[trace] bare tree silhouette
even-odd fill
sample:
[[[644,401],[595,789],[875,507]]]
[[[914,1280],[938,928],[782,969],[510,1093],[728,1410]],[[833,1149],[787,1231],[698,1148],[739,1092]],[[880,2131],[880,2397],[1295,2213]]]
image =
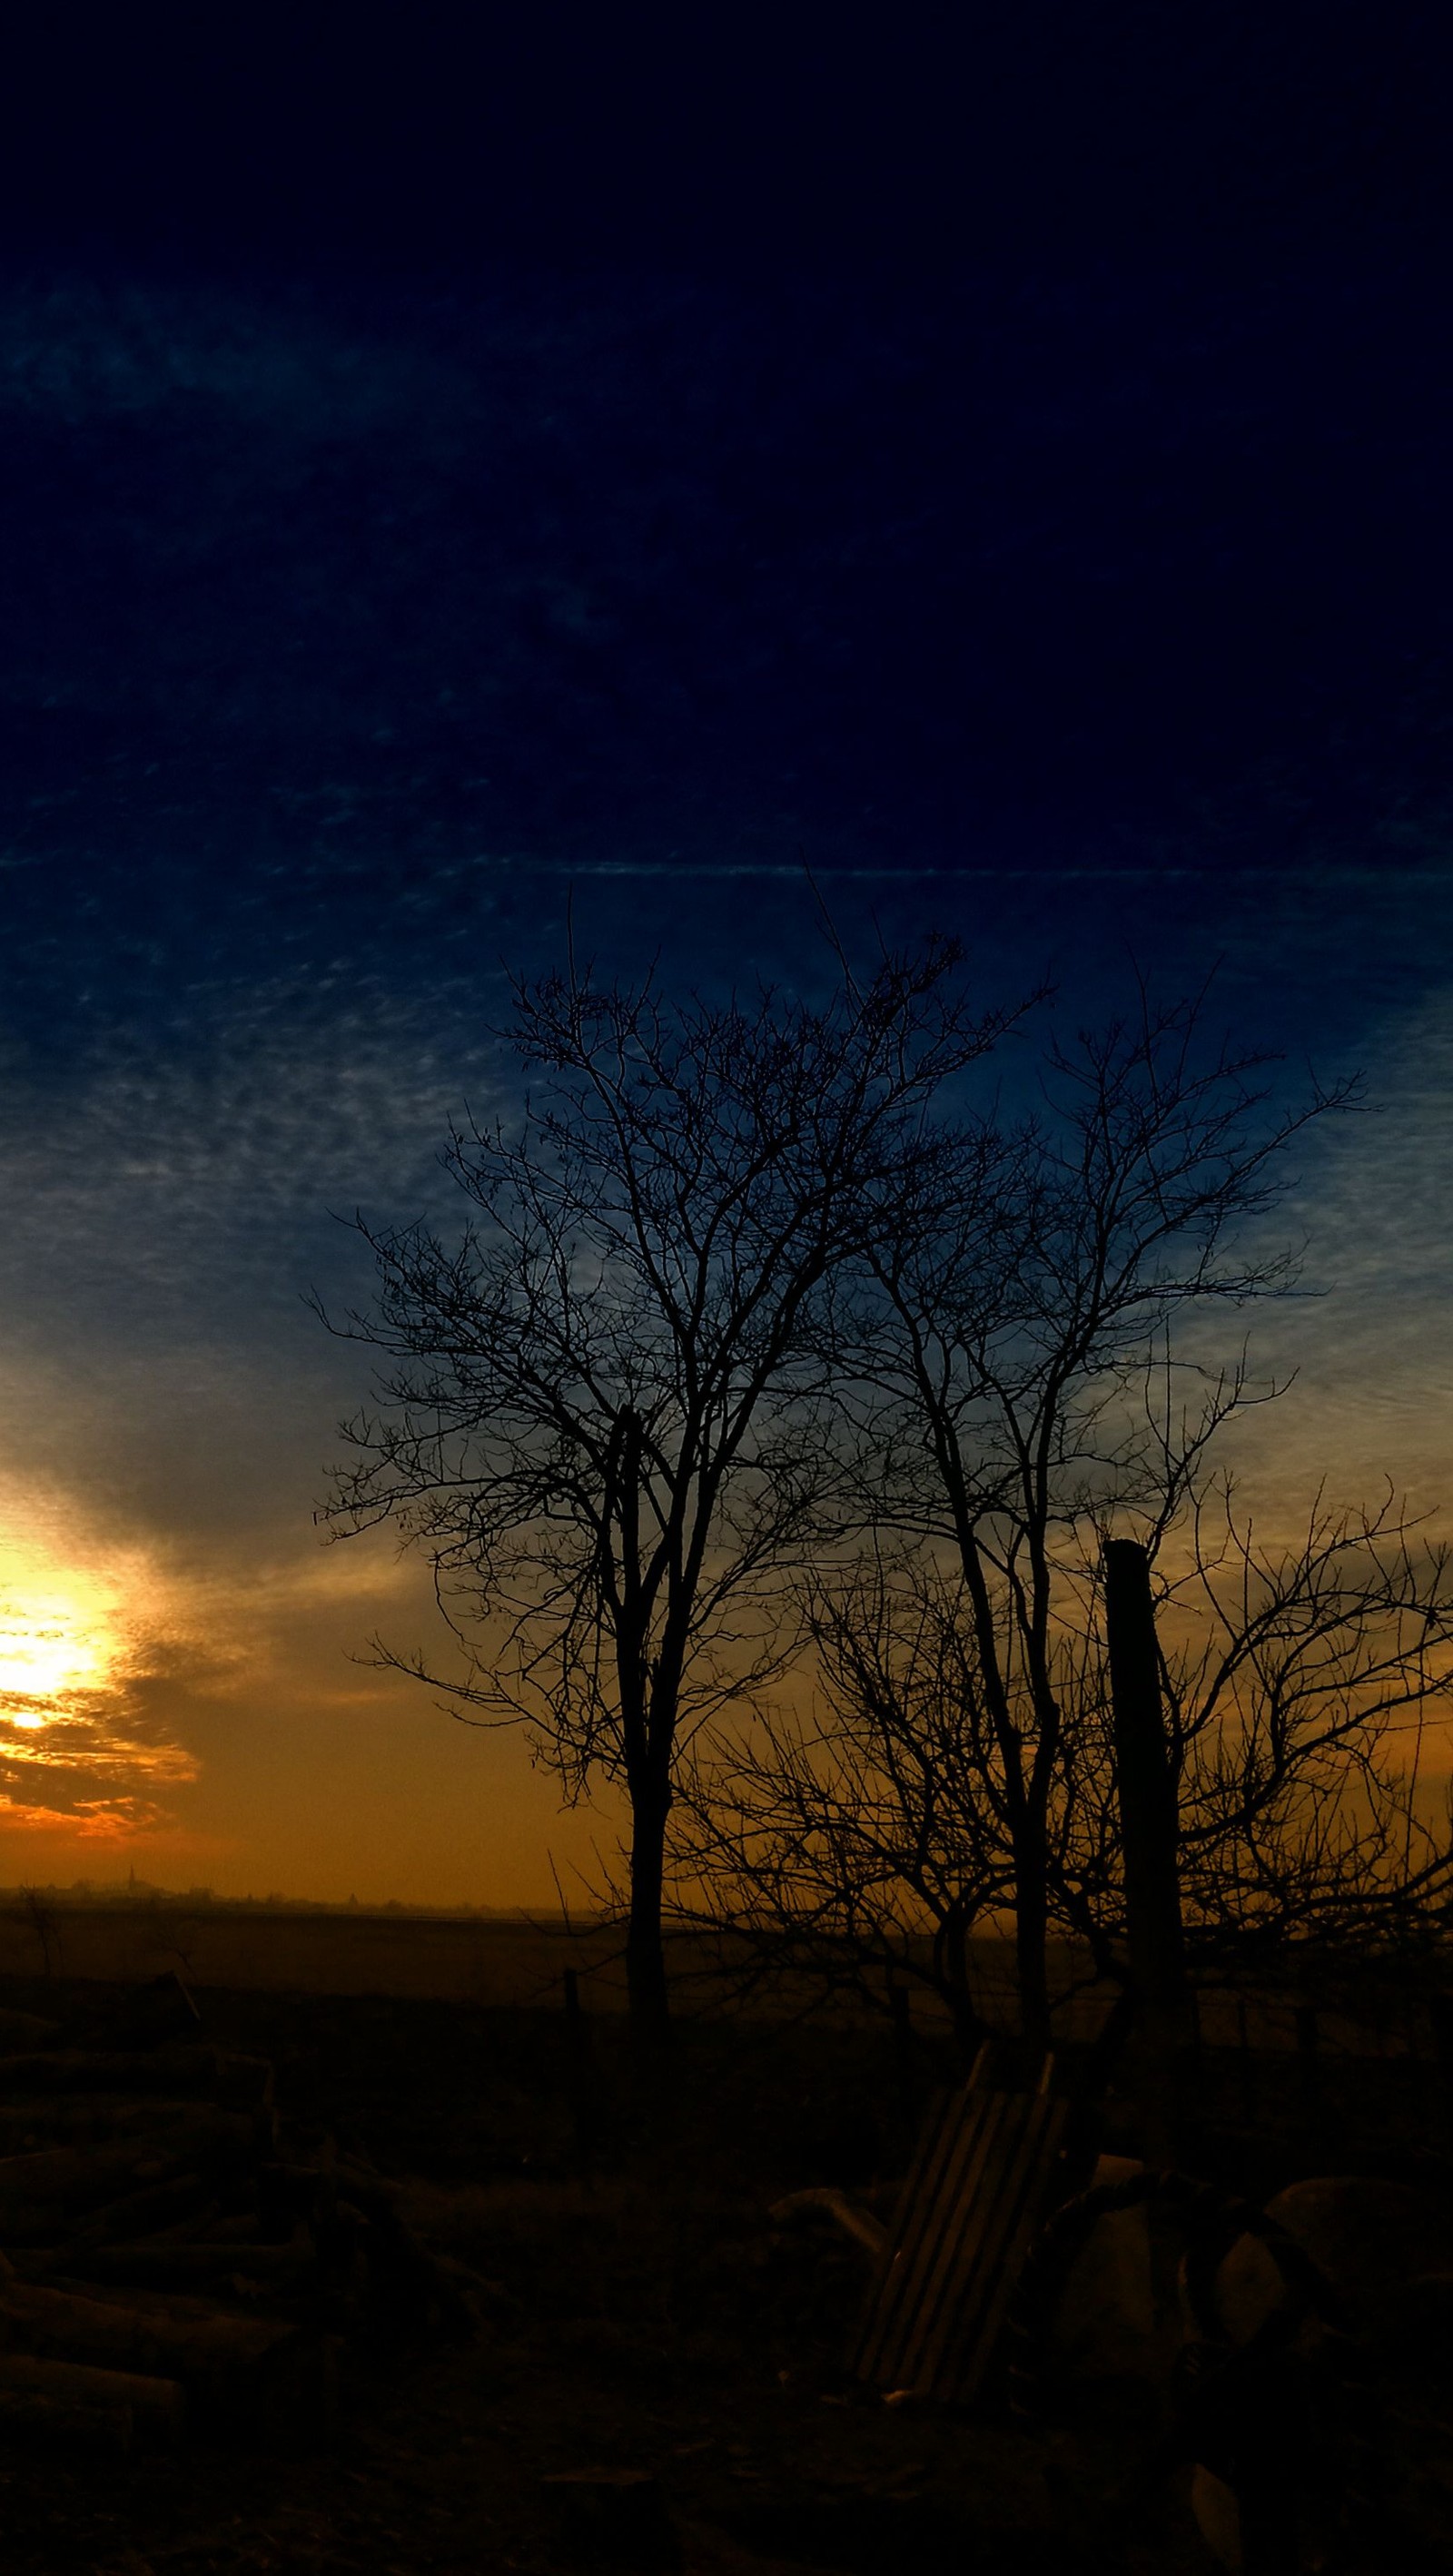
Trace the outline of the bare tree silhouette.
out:
[[[1453,1698],[1453,1584],[1447,1547],[1429,1543],[1389,1496],[1373,1511],[1334,1513],[1318,1499],[1294,1543],[1261,1547],[1225,1478],[1192,1496],[1163,1536],[1156,1584],[1186,1952],[1193,1978],[1245,1977],[1313,1947],[1323,1959],[1414,1953],[1442,1940],[1453,1909],[1453,1816],[1421,1795],[1423,1732]],[[885,1978],[930,1986],[950,2009],[967,2056],[985,2031],[971,1939],[1012,1915],[1017,1886],[1014,1812],[978,1657],[975,1605],[961,1581],[921,1560],[877,1556],[839,1585],[817,1589],[810,1610],[819,1688],[810,1714],[768,1713],[746,1740],[703,1761],[685,1791],[681,1860],[693,1913],[733,1932],[749,1979],[793,1970],[882,1999]],[[1125,1991],[1131,1983],[1113,1726],[1101,1619],[1091,1594],[1086,1619],[1060,1619],[1045,1651],[1060,1714],[1056,1767],[1043,1815],[1046,1931]]]
[[[664,1003],[653,984],[600,987],[586,971],[517,987],[509,1038],[536,1081],[517,1136],[475,1126],[455,1134],[444,1159],[473,1213],[453,1243],[423,1226],[377,1229],[356,1220],[378,1267],[377,1306],[333,1326],[384,1355],[373,1408],[342,1427],[352,1456],[336,1472],[324,1516],[337,1534],[389,1520],[432,1561],[438,1598],[464,1654],[458,1678],[436,1675],[426,1655],[378,1654],[435,1685],[470,1724],[529,1723],[535,1745],[577,1793],[596,1775],[624,1785],[631,1819],[627,1967],[633,2017],[658,2030],[668,2010],[661,1922],[663,1856],[679,1756],[692,1731],[734,1697],[759,1691],[790,1661],[799,1637],[787,1580],[842,1513],[844,1473],[833,1412],[830,1315],[835,1279],[888,1228],[909,1183],[919,1195],[963,1160],[932,1113],[945,1085],[978,1060],[1019,1013],[970,1014],[960,986],[957,945],[936,940],[857,981],[844,962],[822,1008],[767,990],[750,1006]]]
[[[812,1586],[806,1614],[817,1652],[823,1710],[805,1729],[769,1717],[754,1743],[722,1738],[698,1763],[682,1857],[733,1911],[862,1925],[871,1887],[880,1947],[902,1958],[909,1915],[933,1923],[937,1977],[962,2018],[969,1929],[996,1914],[1012,1917],[1025,2034],[1042,2047],[1049,2033],[1048,1939],[1057,1924],[1100,1939],[1116,1841],[1093,1614],[1103,1537],[1120,1526],[1157,1552],[1203,1488],[1208,1450],[1230,1415],[1277,1390],[1253,1385],[1245,1362],[1209,1367],[1172,1338],[1192,1313],[1240,1306],[1294,1286],[1295,1262],[1247,1233],[1287,1186],[1282,1156],[1309,1121],[1351,1101],[1352,1085],[1272,1110],[1261,1057],[1203,1044],[1204,996],[1158,1008],[1142,990],[1138,1014],[1049,1051],[1040,1110],[1012,1128],[981,1121],[960,1131],[964,1186],[949,1190],[941,1164],[866,1251],[834,1312],[838,1381],[857,1428],[862,1518],[877,1527],[874,1555],[837,1581]],[[1242,1792],[1266,1828],[1286,1804],[1261,1791],[1249,1734]],[[1210,1721],[1184,1742],[1211,1744]]]

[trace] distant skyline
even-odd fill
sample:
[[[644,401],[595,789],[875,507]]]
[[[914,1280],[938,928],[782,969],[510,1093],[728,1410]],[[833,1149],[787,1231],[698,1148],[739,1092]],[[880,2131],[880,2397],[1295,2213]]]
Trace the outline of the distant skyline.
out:
[[[32,1908],[35,1902],[92,1907],[102,1910],[119,1905],[184,1909],[216,1906],[224,1910],[236,1908],[305,1913],[400,1912],[420,1917],[474,1918],[511,1921],[524,1918],[527,1910],[455,1902],[426,1903],[387,1899],[370,1908],[353,1895],[345,1899],[318,1899],[274,1890],[261,1895],[250,1890],[230,1896],[207,1885],[170,1887],[131,1875],[114,1880],[77,1879],[68,1883],[23,1879],[10,1886],[0,1885],[0,1903]]]
[[[326,1339],[301,1301],[365,1288],[341,1215],[448,1214],[435,1154],[453,1115],[509,1107],[514,1079],[487,1035],[510,974],[559,962],[566,918],[608,969],[712,986],[823,971],[808,866],[850,945],[956,931],[986,1001],[1056,975],[1064,1017],[1097,1017],[1127,991],[1131,955],[1173,993],[1217,971],[1211,1018],[1286,1054],[1285,1084],[1364,1068],[1370,1111],[1307,1145],[1286,1214],[1321,1296],[1255,1319],[1258,1347],[1302,1376],[1243,1439],[1247,1491],[1274,1521],[1327,1482],[1355,1503],[1387,1472],[1424,1508],[1453,1498],[1453,887],[1450,173],[1418,11],[1369,63],[1353,12],[1327,12],[1314,46],[1274,9],[1244,29],[1132,9],[1027,8],[984,43],[883,55],[711,29],[701,62],[590,30],[467,36],[455,80],[432,35],[343,68],[301,32],[236,63],[211,31],[124,70],[101,40],[71,71],[33,35],[35,103],[0,173],[0,1064],[0,1879],[140,1875],[321,1896],[548,1906],[614,1831],[610,1809],[567,1816],[519,1738],[473,1736],[357,1657],[376,1626],[406,1644],[430,1632],[428,1586],[382,1539],[324,1550],[311,1523],[338,1420],[366,1391],[358,1355]]]

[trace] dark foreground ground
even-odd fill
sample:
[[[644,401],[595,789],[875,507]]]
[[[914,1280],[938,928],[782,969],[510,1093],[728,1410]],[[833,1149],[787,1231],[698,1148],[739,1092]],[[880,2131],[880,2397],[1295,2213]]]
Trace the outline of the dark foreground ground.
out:
[[[210,1992],[199,1997],[212,2037],[275,2060],[280,2108],[305,2131],[366,2154],[398,2183],[418,2231],[491,2283],[477,2337],[382,2350],[356,2370],[341,2431],[327,2449],[297,2458],[212,2448],[88,2463],[0,2449],[0,2566],[52,2576],[211,2576],[265,2569],[333,2576],[469,2576],[496,2568],[559,2576],[596,2566],[673,2568],[682,2576],[971,2567],[980,2576],[1212,2570],[1214,2562],[1192,2524],[1186,2470],[1134,2481],[1147,2430],[1130,2416],[1095,2436],[1025,2427],[998,2394],[964,2417],[887,2404],[845,2380],[841,2355],[866,2277],[860,2254],[830,2227],[773,2225],[773,2200],[806,2184],[835,2183],[886,2201],[907,2156],[917,2102],[951,2068],[925,2048],[907,2065],[876,2032],[687,2028],[659,2076],[633,2077],[620,2024],[598,2023],[583,2070],[560,2015],[429,2003]],[[1290,2090],[1291,2067],[1267,2063],[1209,2073],[1195,2116],[1199,2167],[1259,2195],[1302,2173],[1359,2170],[1411,2178],[1447,2198],[1446,2109],[1431,2071],[1399,2062],[1330,2071],[1317,2103]],[[655,2480],[661,2527],[632,2539],[626,2500],[572,2500],[544,2482],[581,2470],[646,2473]],[[0,2002],[53,2012],[66,1999],[55,1984],[10,1980]],[[1133,2113],[1120,2109],[1102,2143],[1134,2149]]]

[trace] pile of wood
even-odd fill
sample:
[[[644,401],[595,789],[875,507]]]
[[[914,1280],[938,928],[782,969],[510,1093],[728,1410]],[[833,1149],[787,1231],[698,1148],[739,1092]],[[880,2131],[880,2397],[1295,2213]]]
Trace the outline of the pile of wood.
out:
[[[272,2447],[306,2447],[328,2437],[350,2362],[419,2330],[472,2329],[479,2310],[466,2275],[427,2252],[402,2221],[391,2190],[362,2158],[340,2156],[330,2140],[304,2155],[275,2110],[271,2063],[208,2046],[186,1990],[169,1978],[116,2010],[109,2028],[62,2028],[27,2015],[0,2012],[0,2435],[119,2453],[135,2443],[174,2442],[187,2430]]]

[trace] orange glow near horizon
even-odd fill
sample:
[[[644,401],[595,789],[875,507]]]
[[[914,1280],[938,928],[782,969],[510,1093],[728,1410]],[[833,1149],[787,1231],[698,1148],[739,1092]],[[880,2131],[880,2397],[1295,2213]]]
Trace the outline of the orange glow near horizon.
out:
[[[344,1547],[322,1547],[300,1505],[254,1534],[160,1528],[58,1483],[0,1469],[0,1881],[65,1884],[134,1867],[148,1882],[181,1888],[205,1879],[223,1896],[275,1890],[332,1900],[487,1903],[556,1909],[561,1883],[585,1905],[625,1824],[616,1792],[597,1781],[592,1804],[568,1808],[554,1774],[533,1762],[524,1732],[463,1730],[443,1715],[437,1695],[369,1662],[373,1633],[405,1652],[438,1637],[426,1568],[384,1531]],[[1242,1490],[1257,1501],[1257,1545],[1294,1544],[1306,1525],[1309,1439],[1331,1443],[1328,1407],[1301,1392],[1282,1410],[1282,1447],[1249,1448]],[[1453,1769],[1453,1721],[1440,1706],[1389,1750],[1418,1764],[1431,1799]],[[814,1685],[804,1669],[783,1696],[804,1708]],[[1180,1642],[1174,1613],[1164,1642]],[[1187,1615],[1187,1644],[1203,1633]],[[1345,1489],[1359,1490],[1353,1459]]]

